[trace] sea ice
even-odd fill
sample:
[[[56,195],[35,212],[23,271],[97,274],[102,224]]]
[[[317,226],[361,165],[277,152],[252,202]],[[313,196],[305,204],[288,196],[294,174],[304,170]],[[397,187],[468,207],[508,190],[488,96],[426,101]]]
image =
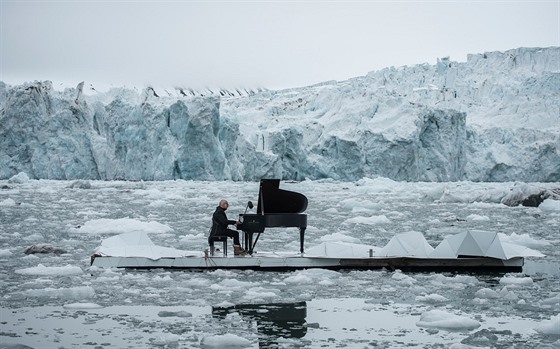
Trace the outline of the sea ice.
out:
[[[560,211],[560,200],[546,199],[539,205],[539,209],[547,211]]]
[[[499,282],[504,285],[518,286],[525,285],[529,285],[533,284],[533,279],[530,277],[521,277],[511,276],[505,275],[507,276],[502,277]]]
[[[387,224],[391,222],[385,215],[375,215],[370,217],[360,216],[355,217],[345,220],[344,223],[366,224],[369,225],[383,224]]]
[[[8,181],[8,183],[14,183],[21,184],[29,182],[30,179],[28,175],[24,172],[19,172],[19,173],[11,177]]]
[[[438,294],[428,294],[430,295],[419,296],[415,297],[416,301],[427,303],[444,303],[448,301],[449,300],[445,297]]]
[[[69,303],[71,304],[66,304],[62,307],[65,309],[80,309],[84,310],[91,309],[100,309],[104,307],[95,303]]]
[[[248,340],[239,336],[232,334],[223,334],[225,335],[220,335],[206,336],[202,338],[201,344],[203,348],[244,348],[250,346],[251,342]]]
[[[539,332],[539,333],[547,335],[560,336],[560,314],[554,316],[549,320],[543,321],[540,325],[535,328],[535,331]]]
[[[445,311],[436,309],[425,312],[421,315],[420,320],[415,324],[420,327],[437,328],[452,330],[469,330],[474,329],[480,327],[480,323],[477,321],[466,317],[453,314],[449,313]]]
[[[8,198],[0,202],[0,206],[7,206],[5,207],[12,206],[16,206],[16,202],[12,199],[10,198]]]
[[[498,292],[488,288],[482,288],[475,293],[475,295],[477,298],[488,299],[495,299],[500,297],[498,293]]]
[[[52,288],[36,289],[26,290],[22,292],[25,295],[35,297],[45,297],[65,299],[86,299],[95,296],[95,290],[90,286],[75,286],[77,287],[63,288]]]
[[[37,265],[39,266],[22,269],[16,269],[15,272],[16,273],[24,275],[47,275],[51,276],[56,275],[78,275],[83,273],[82,269],[77,266],[68,265],[59,267],[48,267],[41,264]]]
[[[173,229],[166,225],[155,221],[145,222],[129,218],[122,218],[118,219],[99,219],[87,221],[84,225],[69,230],[72,232],[95,234],[104,234],[111,233],[118,234],[132,232],[159,233],[158,234],[171,232]]]

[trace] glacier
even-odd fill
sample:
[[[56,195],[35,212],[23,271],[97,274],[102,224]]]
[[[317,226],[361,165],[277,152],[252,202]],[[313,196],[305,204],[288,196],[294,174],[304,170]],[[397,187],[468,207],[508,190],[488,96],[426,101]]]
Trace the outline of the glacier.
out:
[[[75,88],[55,89],[51,81],[35,81],[12,87],[0,81],[0,179],[8,179],[24,171],[31,179],[168,180],[172,179],[253,181],[268,177],[295,180],[327,178],[350,181],[366,178],[383,177],[399,181],[560,182],[560,47],[544,48],[524,48],[468,55],[466,62],[455,62],[446,57],[437,59],[437,63],[387,68],[343,81],[329,81],[310,86],[282,90],[210,89],[196,91],[183,87],[166,88],[148,87],[141,89],[124,87],[101,91],[81,83]]]

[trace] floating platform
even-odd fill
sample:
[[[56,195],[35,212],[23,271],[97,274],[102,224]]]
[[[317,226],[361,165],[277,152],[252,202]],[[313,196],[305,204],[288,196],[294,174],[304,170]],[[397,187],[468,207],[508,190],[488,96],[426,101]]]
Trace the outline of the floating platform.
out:
[[[208,270],[223,269],[246,269],[266,271],[288,271],[301,269],[318,268],[336,270],[354,269],[359,270],[366,270],[381,269],[411,271],[456,271],[521,272],[524,262],[524,257],[518,257],[507,260],[486,257],[470,258],[438,259],[402,257],[384,258],[377,257],[355,258],[338,258],[320,257],[288,256],[260,254],[255,254],[251,256],[235,257],[185,257],[163,258],[155,260],[143,257],[124,257],[92,256],[92,265],[97,267],[112,268],[157,269],[157,268],[174,269]]]
[[[91,265],[104,268],[165,269],[190,270],[247,269],[266,271],[287,271],[300,269],[319,268],[335,270],[355,269],[366,270],[381,269],[411,271],[462,271],[485,272],[521,272],[525,257],[532,256],[538,257],[543,256],[540,252],[521,246],[501,242],[496,233],[480,232],[458,234],[445,239],[435,249],[428,244],[421,233],[410,232],[396,235],[384,248],[359,244],[340,242],[325,242],[310,248],[305,253],[283,252],[256,252],[251,255],[240,256],[224,255],[221,250],[211,257],[208,251],[186,251],[154,245],[145,233],[131,233],[123,234],[106,239],[91,257]]]

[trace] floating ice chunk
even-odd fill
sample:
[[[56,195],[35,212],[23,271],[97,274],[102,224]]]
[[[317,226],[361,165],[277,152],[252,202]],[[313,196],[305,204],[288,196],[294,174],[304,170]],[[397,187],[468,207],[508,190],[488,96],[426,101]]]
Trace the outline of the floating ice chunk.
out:
[[[536,331],[541,334],[555,336],[560,336],[560,314],[554,316],[549,320],[543,321],[540,325],[535,328],[535,332]]]
[[[156,200],[152,202],[147,206],[154,207],[161,207],[169,205],[163,200]]]
[[[520,285],[532,285],[534,280],[530,277],[520,277],[508,276],[506,275],[499,280],[500,284],[505,285],[519,286]]]
[[[192,313],[191,313],[184,311],[162,311],[158,312],[158,314],[159,317],[181,317],[183,318],[192,317]]]
[[[343,223],[364,224],[372,225],[379,224],[385,224],[390,223],[390,220],[384,215],[381,215],[377,216],[369,216],[371,217],[360,216],[354,217],[347,220]]]
[[[103,306],[93,303],[73,303],[69,304],[66,304],[62,307],[65,309],[98,309],[103,308]]]
[[[139,189],[134,191],[133,194],[137,195],[146,196],[147,198],[154,199],[161,199],[165,198],[165,194],[158,189],[154,188],[150,189]]]
[[[27,296],[38,297],[46,297],[68,299],[79,299],[79,300],[92,297],[96,294],[93,288],[89,286],[78,286],[80,287],[62,288],[56,288],[34,289],[23,291],[22,293]]]
[[[150,341],[153,346],[160,347],[177,347],[177,345],[181,337],[178,335],[170,333],[165,333],[156,338],[150,338]]]
[[[221,302],[215,305],[214,307],[219,308],[227,308],[235,306],[236,305],[230,302],[224,301],[222,302]]]
[[[475,297],[485,299],[495,299],[500,297],[498,293],[498,292],[488,288],[482,288],[475,293]]]
[[[467,275],[463,275],[447,276],[440,274],[436,274],[432,276],[431,277],[433,283],[440,284],[464,284],[475,285],[479,283],[478,279],[476,277]],[[462,287],[464,286],[459,286]]]
[[[245,298],[249,300],[269,300],[278,297],[277,291],[278,293],[279,291],[278,290],[274,290],[268,289],[261,287],[254,287],[249,289],[245,292],[244,297]]]
[[[414,278],[407,275],[399,271],[393,272],[392,279],[398,281],[402,284],[402,283],[406,284],[411,285],[417,282]]]
[[[469,330],[479,328],[481,324],[477,321],[466,317],[453,314],[440,310],[432,310],[423,313],[420,318],[420,320],[415,324],[420,327],[437,328],[453,330],[459,330],[464,329]]]
[[[2,201],[0,201],[0,206],[8,207],[12,206],[16,206],[16,202],[13,199],[9,198]]]
[[[491,219],[487,216],[480,215],[474,214],[472,214],[466,217],[466,219],[470,221],[488,221]]]
[[[355,198],[348,198],[350,199],[345,199],[340,202],[341,206],[347,209],[351,209],[353,212],[368,211],[377,210],[384,206],[379,203],[368,200],[359,199]]]
[[[90,182],[86,180],[76,180],[69,185],[68,188],[79,189],[91,189],[92,187]]]
[[[42,264],[37,265],[39,266],[22,269],[15,270],[15,273],[25,275],[47,275],[51,276],[56,275],[78,275],[84,273],[80,267],[68,265],[59,267],[47,267]]]
[[[560,211],[560,200],[546,199],[539,205],[539,209],[547,211]]]
[[[29,182],[30,179],[28,175],[24,172],[21,172],[16,175],[12,176],[8,181],[8,183],[13,183],[22,184],[28,182]]]
[[[511,301],[516,301],[518,300],[518,296],[512,291],[508,290],[507,286],[506,288],[505,286],[499,293],[500,297],[504,300]]]
[[[343,242],[356,243],[360,243],[360,241],[358,238],[352,237],[342,233],[338,232],[330,234],[328,234],[321,236],[320,240],[323,241],[332,241]]]
[[[227,334],[223,335],[207,336],[202,338],[201,345],[204,348],[243,348],[251,346],[251,342],[248,340],[239,336],[232,334]]]
[[[71,232],[98,234],[116,233],[116,234],[132,232],[159,233],[167,233],[174,230],[168,226],[155,221],[145,222],[129,218],[122,218],[120,219],[99,219],[87,221],[83,226],[69,230],[73,231]]]
[[[448,301],[449,300],[445,297],[437,294],[431,294],[423,296],[418,296],[416,297],[416,301],[420,302],[429,303],[444,303]]]
[[[223,290],[235,290],[248,289],[256,286],[256,284],[252,282],[244,281],[233,279],[225,279],[218,283],[210,285],[210,289],[218,291]]]
[[[460,343],[455,343],[451,345],[448,349],[478,349],[481,347],[476,346],[472,346]]]
[[[309,269],[303,270],[296,271],[292,274],[291,274],[283,280],[287,284],[306,284],[317,283],[326,280],[330,280],[340,275],[338,272],[324,269]]]
[[[10,250],[6,249],[0,249],[0,258],[4,258],[12,256],[13,254]]]
[[[529,234],[519,234],[513,233],[509,236],[502,233],[498,233],[499,237],[502,242],[505,242],[523,246],[531,248],[536,248],[551,245],[548,241],[533,239]]]
[[[560,306],[560,294],[556,294],[556,295],[550,298],[546,299],[542,301],[541,302],[542,305],[556,306]]]

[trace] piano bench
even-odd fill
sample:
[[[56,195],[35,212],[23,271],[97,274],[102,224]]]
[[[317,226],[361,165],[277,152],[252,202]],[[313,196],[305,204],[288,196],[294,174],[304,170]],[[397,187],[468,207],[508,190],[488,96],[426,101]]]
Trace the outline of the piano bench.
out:
[[[227,243],[228,237],[226,236],[217,236],[209,239],[210,251],[210,255],[213,256],[214,256],[215,247],[214,246],[214,242],[223,242],[223,256],[227,256],[227,247],[228,249]]]

